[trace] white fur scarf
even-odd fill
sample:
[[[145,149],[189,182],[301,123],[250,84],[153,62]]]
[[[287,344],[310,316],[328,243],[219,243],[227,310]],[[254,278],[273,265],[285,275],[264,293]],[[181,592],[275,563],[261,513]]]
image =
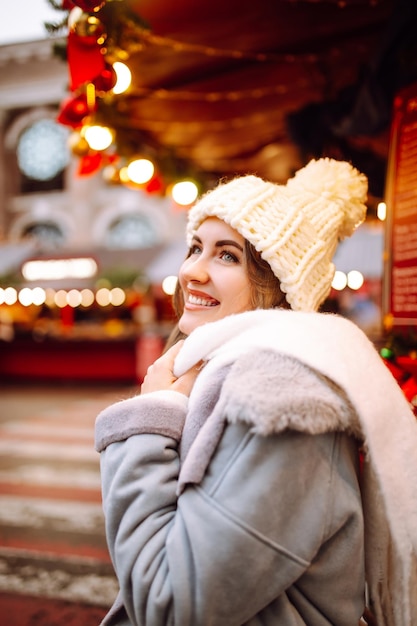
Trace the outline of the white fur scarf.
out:
[[[208,378],[215,370],[235,361],[237,357],[260,348],[276,351],[293,357],[331,379],[344,390],[358,414],[361,432],[367,454],[364,476],[363,493],[366,528],[367,578],[374,610],[379,626],[412,626],[417,624],[417,422],[401,390],[371,343],[361,330],[344,318],[330,314],[308,313],[280,310],[258,310],[231,316],[198,328],[187,338],[176,360],[174,372],[179,376],[201,360],[206,362],[190,398],[190,407]]]

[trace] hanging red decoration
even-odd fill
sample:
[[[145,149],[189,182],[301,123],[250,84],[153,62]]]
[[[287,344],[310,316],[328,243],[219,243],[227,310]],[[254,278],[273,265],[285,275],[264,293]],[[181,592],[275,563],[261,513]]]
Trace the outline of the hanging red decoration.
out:
[[[145,185],[145,191],[148,193],[158,193],[162,191],[163,187],[163,183],[161,177],[157,175],[154,175],[150,181]]]
[[[117,153],[108,154],[101,152],[94,151],[90,151],[88,154],[82,155],[79,163],[78,172],[77,172],[79,176],[91,175],[95,173],[102,168],[116,163],[120,157]]]
[[[107,0],[72,0],[72,4],[80,8],[84,11],[89,12],[96,12],[103,7]]]
[[[100,74],[93,79],[92,82],[98,92],[105,92],[109,91],[113,88],[117,81],[117,75],[111,64],[106,64],[105,67]]]
[[[118,97],[111,92],[117,82],[117,75],[109,60],[118,56],[114,51],[123,50],[124,22],[128,27],[128,43],[136,23],[142,32],[144,22],[127,6],[129,3],[100,0],[61,0],[62,9],[68,10],[67,61],[69,76],[69,90],[72,96],[62,102],[57,118],[58,122],[73,129],[70,146],[73,155],[78,158],[77,176],[93,175],[109,167],[109,181],[121,184],[129,184],[118,174],[123,168],[113,166],[121,157],[115,151],[121,150],[116,140],[109,149],[110,154],[91,148],[84,135],[84,126],[105,122],[112,103],[113,96]],[[164,193],[165,184],[160,174],[156,174],[149,182],[139,187],[148,193]],[[112,129],[118,139],[117,129]],[[107,4],[105,10],[100,11]]]
[[[87,82],[91,82],[96,77],[100,75],[105,68],[106,64],[99,45],[92,46],[87,48],[81,44],[78,36],[73,32],[69,32],[68,37],[67,56],[68,54],[68,64],[70,75],[70,90],[75,91],[81,85]]]
[[[99,170],[102,165],[102,157],[101,153],[97,152],[93,152],[80,158],[78,169],[78,175],[83,176],[87,175],[91,175],[95,173]]]
[[[85,117],[92,112],[88,105],[86,96],[84,93],[77,96],[66,99],[61,105],[61,107],[57,117],[57,121],[62,124],[75,128],[81,126]]]

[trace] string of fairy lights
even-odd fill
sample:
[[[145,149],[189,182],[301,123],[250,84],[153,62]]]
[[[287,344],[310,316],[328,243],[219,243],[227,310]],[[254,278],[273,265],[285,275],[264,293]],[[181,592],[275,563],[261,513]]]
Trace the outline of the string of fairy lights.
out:
[[[183,89],[148,88],[137,85],[129,64],[130,59],[145,49],[167,48],[175,54],[191,53],[234,60],[246,60],[260,64],[275,63],[314,65],[320,61],[318,54],[304,53],[296,54],[226,49],[174,39],[155,34],[142,18],[131,9],[130,3],[117,0],[48,0],[54,8],[65,13],[60,22],[45,25],[51,33],[67,28],[66,54],[71,78],[70,97],[61,104],[58,121],[71,127],[70,150],[80,159],[79,174],[89,174],[101,169],[106,181],[142,187],[147,191],[166,191],[181,205],[191,205],[201,190],[192,175],[182,175],[188,168],[182,164],[180,177],[175,171],[170,173],[172,180],[165,181],[162,163],[158,164],[151,146],[142,145],[139,152],[123,144],[131,121],[123,113],[123,98],[138,97],[189,102],[233,102],[250,99],[254,100],[287,94],[289,87],[279,82],[272,86],[199,92]],[[349,6],[375,6],[383,4],[386,0],[277,0],[293,4],[331,4],[342,10]],[[224,120],[206,119],[203,126],[213,132],[222,132],[226,127],[239,128],[251,121],[246,117]],[[165,122],[158,120],[134,119],[134,130],[141,132],[162,130]],[[306,88],[306,79],[294,81],[291,91]],[[252,123],[258,124],[262,116],[258,114],[252,116]],[[342,54],[338,48],[326,52],[332,56]],[[187,125],[189,132],[197,126],[192,120]],[[111,114],[112,109],[119,112],[117,121]],[[175,121],[169,121],[170,127],[175,128]]]

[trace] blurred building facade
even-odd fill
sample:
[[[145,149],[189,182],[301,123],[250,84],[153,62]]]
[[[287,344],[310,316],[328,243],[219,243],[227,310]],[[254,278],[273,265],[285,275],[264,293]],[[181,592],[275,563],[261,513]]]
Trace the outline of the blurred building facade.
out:
[[[0,71],[1,159],[2,165],[0,177],[0,242],[16,243],[30,238],[43,248],[74,248],[88,246],[119,248],[140,248],[169,242],[182,235],[184,222],[181,215],[172,212],[168,200],[135,190],[107,185],[100,173],[89,176],[77,176],[77,157],[73,155],[68,145],[69,130],[56,122],[59,107],[67,94],[68,80],[66,63],[53,53],[53,40],[47,39],[28,43],[0,46]]]
[[[79,160],[69,146],[69,129],[56,122],[60,105],[67,95],[68,76],[67,64],[54,53],[52,38],[26,43],[0,46],[0,291],[0,347],[0,369],[5,375],[16,359],[18,370],[25,359],[23,355],[41,342],[45,356],[50,340],[66,341],[66,347],[75,341],[111,341],[113,348],[117,340],[129,343],[129,367],[134,370],[135,344],[142,331],[172,323],[169,299],[160,288],[166,274],[175,274],[186,250],[182,245],[186,213],[174,206],[170,198],[107,182],[100,171],[87,175],[78,174]],[[25,261],[36,259],[70,259],[92,257],[98,265],[95,275],[89,278],[46,279],[29,282],[21,273]],[[29,290],[44,289],[45,295],[33,303],[30,299]],[[111,300],[111,289],[123,290],[123,297]],[[90,293],[85,303],[76,293]],[[72,301],[62,302],[68,292],[72,292]],[[32,368],[39,368],[41,361],[39,354]],[[101,301],[94,298],[101,288]],[[19,349],[19,341],[25,342]]]
[[[80,341],[100,349],[106,353],[109,341],[114,352],[119,345],[118,371],[129,379],[135,376],[146,367],[146,361],[153,359],[162,342],[152,339],[142,351],[146,358],[139,357],[137,343],[147,334],[164,338],[172,326],[173,318],[169,295],[162,290],[162,283],[169,274],[175,275],[185,254],[184,234],[186,211],[175,206],[171,198],[113,182],[100,171],[81,175],[79,169],[80,159],[69,145],[70,129],[57,122],[58,109],[67,96],[69,78],[67,64],[53,50],[58,39],[49,38],[37,41],[0,46],[0,348],[0,373],[16,375],[27,363],[27,377],[44,368],[44,376],[52,376],[60,369],[53,363],[64,340],[67,356],[72,351],[71,375],[75,376],[79,367]],[[336,255],[336,267],[348,275],[350,269],[360,270],[365,278],[365,287],[355,293],[351,290],[332,294],[331,306],[358,321],[371,336],[377,335],[380,329],[380,310],[383,240],[383,225],[375,222],[362,226],[361,231],[342,246]],[[94,258],[98,268],[90,278],[41,279],[29,281],[22,273],[22,264],[31,259],[71,259]],[[100,376],[113,376],[115,368],[106,366]],[[36,356],[30,368],[26,356],[31,350]],[[83,375],[88,376],[88,365]]]

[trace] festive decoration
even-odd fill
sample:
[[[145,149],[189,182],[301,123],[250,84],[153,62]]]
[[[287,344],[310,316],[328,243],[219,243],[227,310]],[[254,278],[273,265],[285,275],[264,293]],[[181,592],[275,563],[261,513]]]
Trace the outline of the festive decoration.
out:
[[[198,188],[195,182],[187,180],[176,183],[172,186],[172,190],[171,194],[174,200],[178,205],[183,206],[188,206],[194,203],[197,198],[198,194]]]
[[[113,164],[117,161],[118,157],[117,155],[109,155],[94,151],[90,150],[87,154],[83,155],[80,159],[78,169],[78,174],[81,176],[94,174],[102,168]]]
[[[414,327],[406,327],[403,329],[392,329],[386,338],[385,344],[381,351],[381,356],[391,360],[397,360],[402,357],[410,357],[416,361],[416,367],[417,365],[417,329]]]
[[[413,327],[408,327],[403,329],[398,329],[392,330],[386,339],[385,345],[381,348],[380,353],[381,356],[401,387],[411,406],[417,417],[417,329]]]
[[[117,75],[112,65],[106,63],[104,68],[92,81],[97,91],[100,95],[111,90],[116,85],[117,79]]]
[[[77,35],[78,42],[88,47],[90,46],[94,46],[104,40],[103,35],[105,30],[103,25],[97,17],[81,11],[76,8],[70,12],[70,14],[68,19],[69,31]]]
[[[209,104],[224,101],[234,103],[244,100],[257,101],[286,93],[290,88],[278,78],[275,84],[248,86],[242,81],[242,88],[207,91],[169,88],[164,89],[141,86],[140,76],[130,77],[129,61],[134,58],[135,68],[141,51],[166,49],[174,55],[202,55],[209,60],[221,58],[232,64],[234,60],[267,66],[275,62],[316,66],[321,59],[320,52],[277,52],[237,49],[233,46],[215,47],[156,34],[137,13],[140,3],[116,0],[63,0],[58,8],[56,0],[48,0],[55,8],[67,11],[68,27],[67,55],[70,78],[70,89],[75,99],[86,92],[90,84],[94,87],[94,109],[90,106],[85,118],[81,118],[81,125],[98,123],[114,129],[114,141],[109,150],[128,160],[138,148],[155,148],[145,143],[154,142],[160,126],[164,132],[167,121],[138,116],[132,124],[132,102],[143,94],[146,99],[174,99],[190,103],[201,100]],[[197,177],[190,165],[173,154],[171,148],[159,147],[155,168],[160,174],[165,192],[176,181]],[[213,117],[201,123],[209,132],[220,133],[231,128],[237,131],[249,124],[255,128],[268,123],[269,113],[264,116],[257,102],[252,116],[238,114],[239,106],[235,117],[226,119]],[[115,80],[118,65],[129,74],[129,81],[121,87]],[[304,89],[310,79],[302,77],[295,79],[291,89]],[[71,116],[60,112],[60,121],[77,128]],[[342,0],[310,0],[316,2],[326,2],[342,7]],[[213,157],[221,169],[227,158]],[[204,191],[203,173],[199,172],[200,189]],[[116,171],[111,173],[111,180],[121,180]],[[249,144],[246,148],[248,155],[253,149]],[[212,184],[207,173],[206,186]],[[192,124],[198,122],[190,122],[188,129],[192,132]],[[285,0],[296,3],[301,0]],[[80,147],[76,140],[73,145]]]
[[[100,47],[97,43],[94,45],[85,46],[76,33],[70,32],[68,36],[68,45],[67,50],[70,78],[70,89],[74,92],[88,82],[90,82],[102,74],[106,67],[104,56],[101,53]]]
[[[81,126],[86,116],[93,112],[89,106],[85,92],[74,97],[70,97],[62,103],[57,119],[57,121],[64,125],[70,126],[73,128],[77,128]]]
[[[90,12],[95,12],[97,11],[104,6],[105,2],[105,0],[71,0],[73,5],[80,7],[83,11]]]
[[[78,132],[74,132],[70,135],[69,142],[69,147],[73,154],[79,157],[83,157],[90,153],[90,147],[88,143],[84,137]]]
[[[140,184],[144,184],[149,182],[152,178],[155,170],[154,165],[149,159],[141,158],[133,158],[127,166],[127,170],[126,170],[128,178],[135,183]]]
[[[82,133],[86,140],[92,150],[102,152],[106,150],[113,143],[114,137],[114,132],[110,128],[100,125],[96,124],[94,125],[86,125],[83,129]]]
[[[121,62],[116,61],[112,66],[116,74],[116,83],[113,88],[113,94],[119,94],[123,93],[129,88],[131,84],[132,76],[130,70],[127,65]]]
[[[164,186],[161,178],[158,174],[158,173],[153,176],[149,182],[145,184],[144,189],[147,193],[160,193],[164,188]]]
[[[245,59],[261,63],[270,62],[276,58],[284,59],[287,55],[277,55],[216,48],[183,42],[153,34],[148,25],[131,7],[130,3],[116,0],[64,0],[59,7],[55,0],[48,0],[56,9],[67,11],[67,57],[72,97],[63,102],[58,117],[59,122],[81,132],[82,139],[78,133],[70,143],[74,154],[82,159],[78,169],[79,175],[88,175],[106,167],[106,148],[99,156],[94,148],[87,151],[84,130],[89,125],[105,125],[113,132],[113,141],[109,149],[109,154],[116,154],[130,161],[137,149],[143,147],[145,154],[151,146],[141,143],[142,131],[128,132],[121,102],[116,99],[124,93],[129,97],[129,90],[136,95],[140,90],[139,86],[133,81],[129,67],[129,56],[148,46],[172,48],[173,53],[188,52],[202,54],[208,57],[222,57],[232,59]],[[169,192],[175,182],[196,178],[196,174],[187,163],[183,162],[168,149],[158,150],[157,163],[153,163],[155,172],[152,178],[146,183],[136,183],[118,170],[125,165],[121,158],[118,166],[106,171],[106,179],[124,184],[143,185],[149,191]],[[190,101],[203,98],[210,102],[226,99],[233,102],[243,98],[264,98],[287,89],[279,84],[271,88],[246,89],[202,94],[182,91],[156,89],[144,95],[157,98],[173,97]],[[216,121],[212,123],[213,129],[221,132],[223,121]],[[298,55],[308,62],[316,62],[311,55]],[[236,119],[226,123],[239,128],[240,119]],[[200,192],[205,190],[199,172]],[[289,55],[287,61],[293,62],[293,55]],[[62,22],[54,27],[62,28]],[[49,30],[53,31],[53,25],[49,25]],[[241,123],[246,124],[247,120],[242,119]]]
[[[119,158],[113,144],[117,130],[102,121],[108,108],[109,99],[124,91],[129,87],[131,76],[129,68],[119,60],[118,52],[122,49],[120,38],[120,24],[127,21],[144,29],[145,23],[127,9],[127,3],[97,0],[64,0],[60,6],[53,0],[49,0],[54,8],[67,11],[66,21],[68,28],[68,33],[66,50],[69,70],[71,96],[62,102],[57,118],[59,122],[74,129],[69,145],[74,155],[80,158],[78,174],[82,176],[94,174],[99,170],[107,168],[105,179],[121,183],[121,176],[115,164]],[[151,192],[161,191],[163,187],[161,177],[151,176],[139,184]],[[64,21],[54,24],[45,25],[52,32],[62,28]],[[103,144],[104,132],[110,138]],[[153,172],[155,166],[150,162]]]
[[[79,175],[88,175],[106,167],[106,157],[117,154],[129,162],[139,148],[143,147],[145,154],[151,146],[142,141],[142,131],[128,132],[122,106],[128,102],[129,90],[136,95],[141,89],[132,79],[129,64],[130,55],[149,47],[168,47],[175,53],[197,53],[212,58],[244,59],[260,63],[267,63],[277,59],[293,62],[294,55],[279,55],[215,48],[157,36],[131,7],[130,3],[116,0],[65,0],[58,6],[56,0],[47,0],[56,8],[67,13],[67,58],[72,98],[67,99],[62,105],[58,117],[59,122],[81,132],[82,140],[78,133],[70,144],[75,155],[82,158],[78,169]],[[148,182],[136,183],[126,176],[126,171],[119,171],[126,163],[120,158],[118,166],[106,171],[106,180],[132,185],[144,185],[148,191],[168,192],[175,182],[196,178],[196,174],[189,165],[166,149],[158,151],[158,163],[154,163],[154,175]],[[190,101],[203,97],[208,103],[226,99],[234,102],[243,98],[264,98],[287,89],[282,85],[278,84],[271,88],[246,89],[202,94],[182,91],[156,89],[145,95],[157,98],[173,97]],[[93,148],[87,152],[84,129],[93,124],[108,126],[114,139],[109,148],[99,151]],[[212,129],[221,132],[225,124],[239,128],[239,123],[246,124],[248,119],[225,121],[212,121]],[[309,63],[317,62],[313,55],[302,55],[298,57]],[[199,172],[200,192],[205,190]],[[116,100],[126,93],[126,100]],[[54,29],[62,27],[62,21]],[[51,33],[55,26],[49,25]]]
[[[98,171],[102,165],[103,161],[103,156],[98,152],[89,152],[80,159],[78,170],[78,175],[90,175]]]

